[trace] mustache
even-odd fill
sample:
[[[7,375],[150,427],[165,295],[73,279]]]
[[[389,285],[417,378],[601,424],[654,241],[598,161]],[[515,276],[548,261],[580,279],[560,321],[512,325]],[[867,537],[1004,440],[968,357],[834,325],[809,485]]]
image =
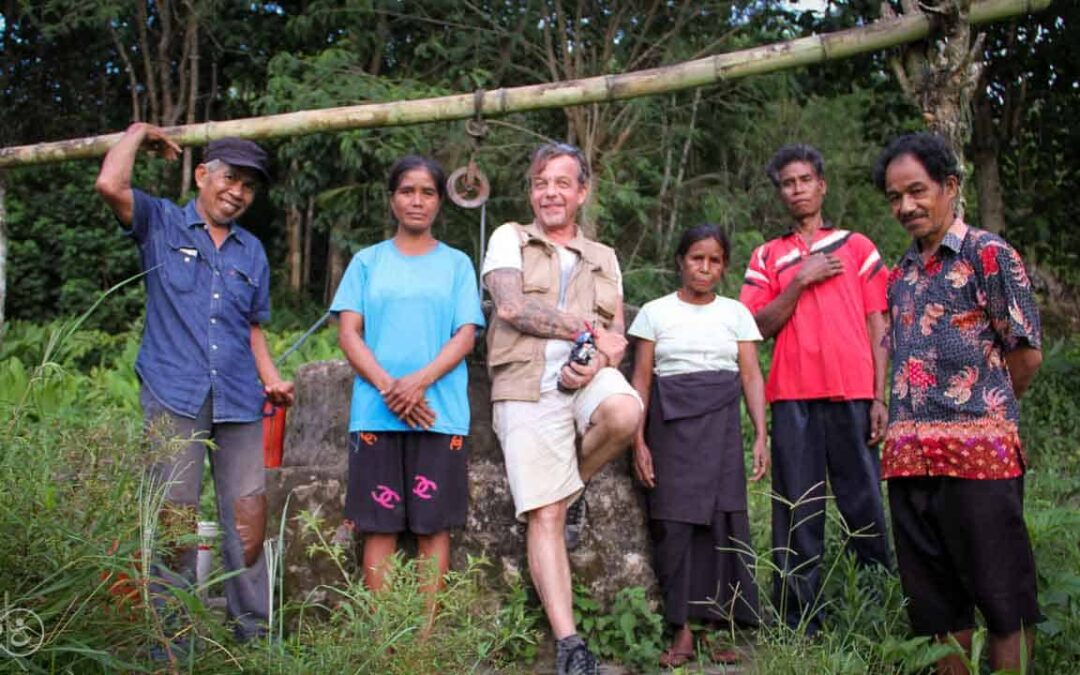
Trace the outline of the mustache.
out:
[[[913,211],[908,213],[900,214],[899,220],[903,225],[915,219],[928,217],[928,213],[919,209],[918,211]]]

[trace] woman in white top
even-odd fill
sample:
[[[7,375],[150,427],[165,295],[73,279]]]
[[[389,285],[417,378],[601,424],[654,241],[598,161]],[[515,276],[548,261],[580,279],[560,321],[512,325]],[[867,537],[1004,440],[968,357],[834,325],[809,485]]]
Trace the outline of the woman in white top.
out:
[[[633,383],[649,411],[633,442],[636,477],[646,487],[655,566],[664,599],[665,617],[675,633],[670,648],[661,655],[660,665],[673,668],[695,658],[694,636],[687,620],[757,625],[759,599],[750,564],[750,534],[747,513],[746,480],[738,401],[744,396],[755,431],[751,480],[757,481],[767,472],[770,460],[766,439],[764,387],[755,343],[762,339],[751,313],[737,301],[716,295],[716,289],[730,258],[730,243],[718,226],[705,224],[686,231],[674,256],[683,285],[674,293],[646,303],[627,332],[637,339]],[[712,660],[737,661],[738,653],[725,649],[712,652]]]

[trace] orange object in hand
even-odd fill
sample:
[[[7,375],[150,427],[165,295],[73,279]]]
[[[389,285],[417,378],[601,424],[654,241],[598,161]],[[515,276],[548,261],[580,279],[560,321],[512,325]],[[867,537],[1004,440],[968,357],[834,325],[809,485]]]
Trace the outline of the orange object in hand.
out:
[[[286,418],[286,408],[282,406],[276,406],[266,401],[263,410],[263,430],[264,452],[264,463],[266,468],[277,468],[281,466],[283,451],[283,446]]]

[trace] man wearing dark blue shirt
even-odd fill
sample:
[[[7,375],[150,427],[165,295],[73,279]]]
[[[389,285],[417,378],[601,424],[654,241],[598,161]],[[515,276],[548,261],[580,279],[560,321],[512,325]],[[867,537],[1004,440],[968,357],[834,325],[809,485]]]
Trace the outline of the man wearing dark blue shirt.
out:
[[[253,142],[230,137],[209,143],[194,174],[199,195],[182,207],[131,187],[132,168],[140,148],[175,160],[181,149],[156,126],[136,122],[106,156],[95,186],[116,216],[125,234],[138,244],[147,292],[145,329],[135,367],[139,377],[146,432],[152,452],[149,476],[164,486],[166,503],[159,525],[189,539],[194,532],[207,442],[214,441],[210,456],[222,533],[222,558],[227,572],[239,572],[224,582],[228,611],[238,638],[247,639],[260,633],[269,614],[269,589],[263,546],[266,524],[265,474],[263,470],[261,412],[264,399],[285,406],[293,401],[293,384],[281,379],[273,363],[260,324],[269,319],[269,267],[261,242],[234,221],[251,205],[258,183],[269,180],[267,154]],[[174,547],[168,570],[159,570],[166,583],[185,584],[194,580],[195,547]]]

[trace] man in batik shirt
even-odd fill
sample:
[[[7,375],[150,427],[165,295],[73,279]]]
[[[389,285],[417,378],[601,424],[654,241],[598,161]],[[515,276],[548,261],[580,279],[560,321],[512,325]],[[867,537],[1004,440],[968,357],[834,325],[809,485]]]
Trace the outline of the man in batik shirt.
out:
[[[942,137],[923,133],[898,137],[884,150],[874,170],[874,181],[886,194],[893,214],[914,240],[891,275],[888,292],[892,366],[892,399],[882,455],[883,478],[889,481],[889,500],[900,575],[914,630],[947,641],[950,635],[970,651],[975,607],[981,611],[990,634],[991,669],[1020,671],[1023,649],[1031,659],[1035,623],[1039,620],[1034,559],[1023,515],[1023,477],[1026,461],[1020,442],[1018,401],[1041,363],[1039,314],[1020,255],[998,236],[969,226],[955,214],[961,179],[956,157]],[[967,673],[959,655],[939,661],[938,673]]]

